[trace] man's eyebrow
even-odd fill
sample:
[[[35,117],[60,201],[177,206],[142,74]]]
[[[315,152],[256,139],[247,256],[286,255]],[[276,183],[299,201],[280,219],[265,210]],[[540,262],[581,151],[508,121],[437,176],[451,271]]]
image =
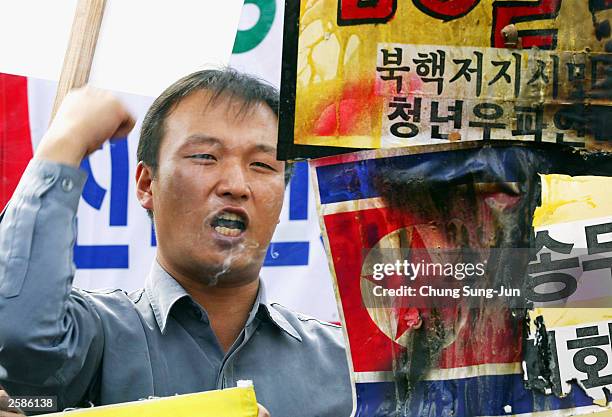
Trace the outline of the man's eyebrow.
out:
[[[202,134],[194,134],[187,137],[187,138],[182,146],[183,147],[191,145],[205,144],[222,147],[225,145],[221,142],[218,138]],[[274,146],[261,143],[255,145],[252,147],[253,151],[266,153],[271,155],[276,156],[277,150],[278,149]]]
[[[221,141],[214,137],[201,134],[194,134],[187,137],[183,146],[194,144],[204,144],[215,145],[219,146],[222,145]]]
[[[276,156],[277,149],[276,147],[264,144],[258,144],[254,146],[254,150],[265,153],[268,153],[273,155]]]

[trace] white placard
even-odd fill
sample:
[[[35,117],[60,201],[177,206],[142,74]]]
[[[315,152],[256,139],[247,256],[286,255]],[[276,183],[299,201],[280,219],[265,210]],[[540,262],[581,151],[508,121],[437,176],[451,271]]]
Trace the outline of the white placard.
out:
[[[41,79],[58,80],[60,75],[64,57],[68,42],[75,11],[77,0],[0,0],[0,72],[28,76]]]
[[[180,77],[198,69],[225,65],[229,63],[244,0],[226,0],[222,2],[213,2],[197,0],[107,0],[106,6],[90,76],[90,83],[103,88],[148,96],[156,96],[166,87]],[[41,79],[58,81],[68,42],[77,0],[0,0],[0,72],[23,75]]]
[[[90,84],[107,89],[154,97],[179,78],[198,69],[228,65],[244,0],[205,1],[197,0],[167,0],[163,1],[141,0],[107,0],[106,6],[90,77]]]

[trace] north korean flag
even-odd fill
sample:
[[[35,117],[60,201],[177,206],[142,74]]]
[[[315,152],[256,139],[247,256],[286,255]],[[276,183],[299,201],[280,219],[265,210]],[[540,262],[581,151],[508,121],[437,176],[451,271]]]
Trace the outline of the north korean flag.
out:
[[[520,415],[556,410],[556,415],[572,415],[599,409],[580,389],[573,389],[570,396],[561,398],[525,389],[522,371],[523,317],[509,308],[461,310],[455,306],[437,309],[410,306],[393,298],[372,296],[376,284],[397,289],[402,281],[395,276],[380,282],[373,278],[372,266],[384,251],[440,249],[464,244],[494,246],[509,227],[524,229],[524,233],[513,234],[507,243],[526,244],[530,230],[530,216],[537,201],[537,166],[540,172],[556,169],[555,155],[522,146],[466,144],[457,149],[446,146],[421,148],[427,153],[408,148],[369,151],[330,157],[311,161],[323,234],[334,277],[338,304],[344,326],[348,357],[355,386],[356,416],[481,416]],[[434,261],[436,256],[433,252],[427,261]]]

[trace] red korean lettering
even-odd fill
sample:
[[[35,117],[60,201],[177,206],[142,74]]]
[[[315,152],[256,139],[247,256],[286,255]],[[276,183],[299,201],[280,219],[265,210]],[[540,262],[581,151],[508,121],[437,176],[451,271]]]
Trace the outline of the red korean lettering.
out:
[[[557,17],[561,6],[561,0],[541,0],[536,2],[530,1],[495,2],[493,6],[493,21],[491,39],[492,47],[504,48],[504,39],[501,33],[502,29],[508,25],[522,22],[548,20],[553,19]],[[531,29],[528,31],[523,31],[519,30],[523,48],[529,48],[535,46],[541,49],[546,49],[551,50],[556,49],[557,39],[557,29],[543,29]]]
[[[467,15],[481,0],[412,0],[416,7],[424,13],[432,17],[446,21],[452,20]]]
[[[339,26],[346,26],[373,23],[384,23],[392,19],[395,14],[397,7],[397,0],[339,0],[338,15],[337,21]]]

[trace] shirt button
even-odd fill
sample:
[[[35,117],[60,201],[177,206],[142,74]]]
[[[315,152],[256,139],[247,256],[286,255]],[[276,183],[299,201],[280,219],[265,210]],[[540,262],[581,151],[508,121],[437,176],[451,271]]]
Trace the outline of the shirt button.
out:
[[[74,185],[72,179],[68,178],[63,178],[61,182],[61,186],[64,191],[66,192],[70,192],[73,188]]]

